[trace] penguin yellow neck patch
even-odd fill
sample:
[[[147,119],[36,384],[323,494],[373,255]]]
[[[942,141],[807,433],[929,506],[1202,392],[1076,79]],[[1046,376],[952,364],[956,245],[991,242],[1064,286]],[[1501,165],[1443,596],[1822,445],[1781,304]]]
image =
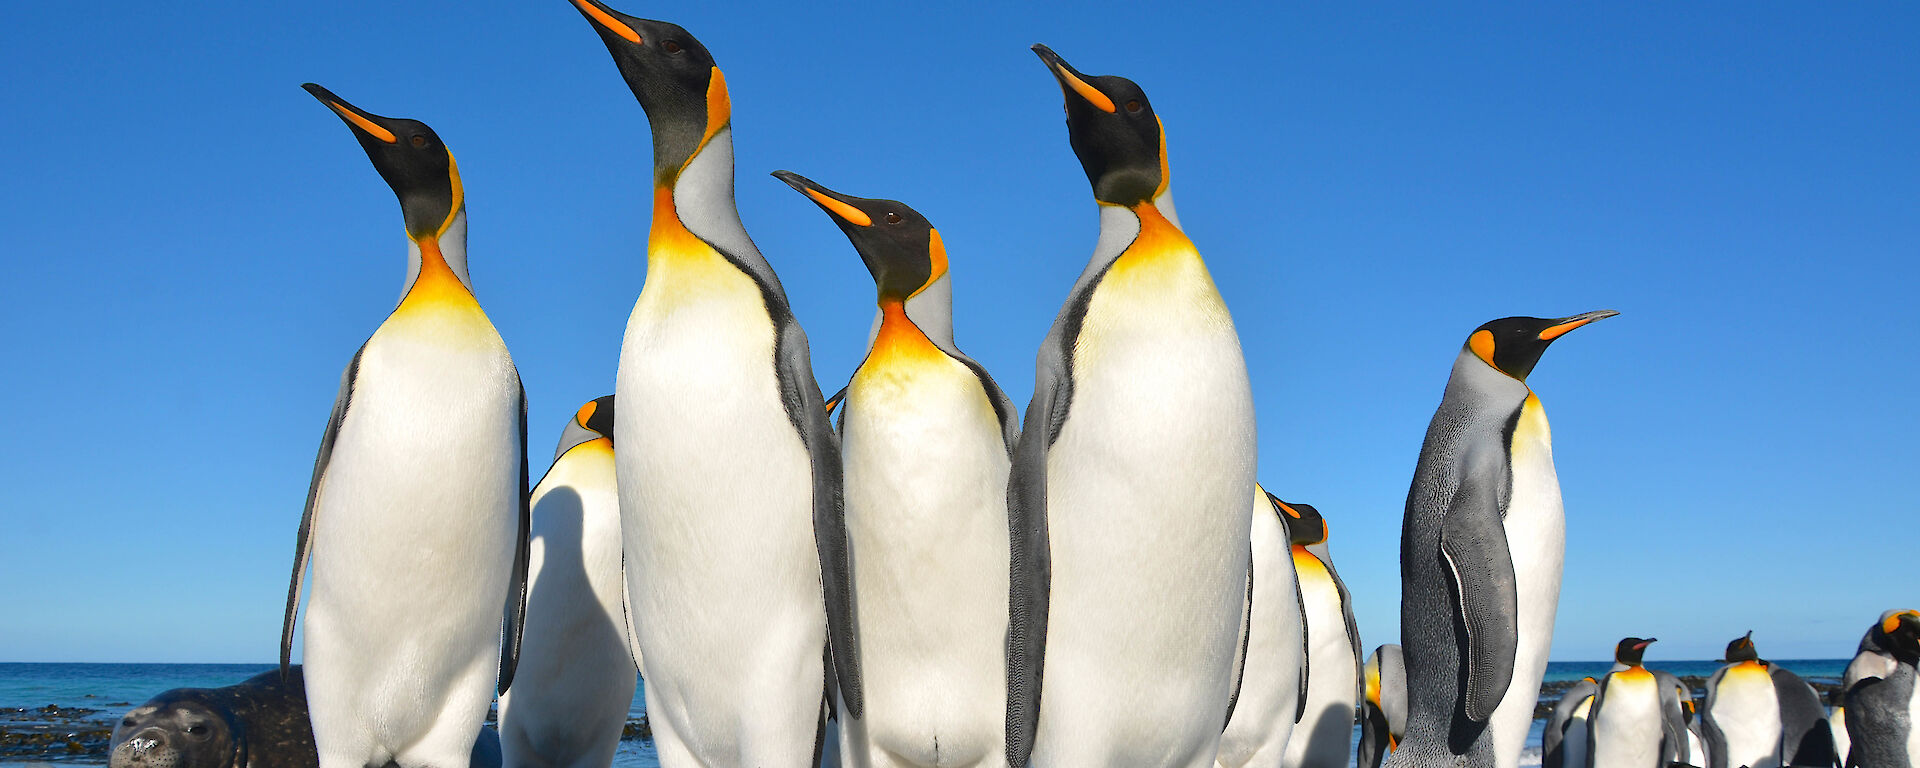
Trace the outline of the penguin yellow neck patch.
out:
[[[416,241],[421,259],[419,271],[414,282],[396,310],[396,314],[443,309],[480,309],[477,300],[448,264],[441,250],[437,237],[425,237]]]
[[[1140,221],[1140,228],[1134,240],[1115,261],[1105,279],[1128,278],[1133,273],[1146,270],[1176,270],[1201,265],[1199,254],[1185,234],[1149,202],[1131,208]]]
[[[741,301],[762,302],[756,283],[709,244],[687,229],[677,214],[672,187],[662,185],[655,188],[655,201],[647,255],[647,272],[640,300],[663,309],[700,297],[723,293],[739,295]]]
[[[916,363],[936,359],[945,359],[945,355],[906,314],[903,301],[896,299],[887,299],[880,302],[882,317],[881,325],[876,335],[868,359],[869,364],[891,365]]]

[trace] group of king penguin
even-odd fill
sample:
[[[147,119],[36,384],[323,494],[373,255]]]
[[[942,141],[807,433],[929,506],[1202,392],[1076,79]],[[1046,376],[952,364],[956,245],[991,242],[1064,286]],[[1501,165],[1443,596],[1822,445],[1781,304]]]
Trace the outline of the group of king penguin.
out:
[[[1614,667],[1601,679],[1586,678],[1569,687],[1553,710],[1543,732],[1543,768],[1613,768],[1649,766],[1696,766],[1700,768],[1916,768],[1920,762],[1920,700],[1914,696],[1916,662],[1920,662],[1920,611],[1890,610],[1869,627],[1845,673],[1841,687],[1826,701],[1798,675],[1760,657],[1749,633],[1728,643],[1722,667],[1706,680],[1701,700],[1678,677],[1643,665],[1644,652],[1655,639],[1628,637],[1617,644]]]
[[[282,667],[301,628],[308,699],[321,768],[454,768],[465,764],[496,693],[505,764],[602,768],[611,762],[638,678],[662,766],[1346,766],[1357,704],[1376,760],[1391,766],[1516,766],[1544,671],[1561,576],[1564,525],[1546,418],[1526,379],[1549,343],[1613,312],[1490,321],[1466,337],[1418,458],[1402,530],[1403,639],[1364,664],[1349,597],[1329,559],[1327,522],[1311,505],[1285,502],[1256,483],[1253,396],[1233,320],[1172,205],[1164,128],[1141,87],[1123,77],[1084,75],[1043,45],[1033,48],[1063,91],[1070,143],[1086,171],[1099,213],[1100,237],[1037,354],[1035,390],[1025,414],[954,341],[948,252],[931,221],[899,201],[846,195],[793,172],[775,172],[843,231],[874,278],[877,309],[866,358],[832,399],[816,383],[806,340],[771,265],[749,237],[736,209],[729,89],[709,50],[679,25],[631,17],[594,0],[570,0],[602,40],[651,125],[653,206],[645,281],[626,326],[613,394],[587,402],[568,420],[545,478],[529,486],[527,399],[511,356],[475,297],[467,269],[464,191],[452,153],[424,122],[371,114],[316,84],[304,87],[345,122],[401,203],[410,266],[399,303],[350,360],[323,435],[301,523],[282,636]],[[1913,616],[1884,632],[1855,701],[1913,700]],[[1607,683],[1600,684],[1589,720],[1597,732]]]

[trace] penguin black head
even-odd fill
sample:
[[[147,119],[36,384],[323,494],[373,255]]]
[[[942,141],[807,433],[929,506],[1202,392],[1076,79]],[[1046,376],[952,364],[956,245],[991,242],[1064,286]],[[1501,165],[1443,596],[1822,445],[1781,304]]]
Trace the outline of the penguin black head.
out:
[[[1325,520],[1315,507],[1305,504],[1291,504],[1268,492],[1268,498],[1286,526],[1291,545],[1306,546],[1317,545],[1327,540],[1329,531]]]
[[[1166,191],[1168,178],[1163,127],[1141,87],[1124,77],[1082,75],[1045,45],[1036,44],[1031,47],[1052,72],[1062,87],[1072,148],[1081,161],[1098,201],[1128,207],[1150,202]]]
[[[1750,629],[1743,637],[1735,639],[1728,644],[1725,653],[1724,663],[1736,663],[1759,660],[1756,648],[1751,639],[1752,632]]]
[[[597,0],[570,0],[600,35],[627,84],[643,108],[651,124],[656,178],[663,184],[669,183],[714,134],[730,123],[731,109],[725,80],[707,49],[683,28],[672,23],[637,18],[615,11]]]
[[[1599,310],[1565,318],[1549,319],[1529,317],[1510,317],[1488,322],[1474,331],[1465,345],[1466,349],[1495,369],[1523,383],[1547,347],[1565,333],[1592,322],[1617,315],[1614,310]]]
[[[1879,635],[1880,645],[1890,651],[1899,659],[1910,662],[1920,657],[1920,612],[1912,610],[1887,611],[1876,627],[1876,634]]]
[[[577,425],[611,441],[614,435],[614,395],[607,395],[595,399],[583,405],[575,414],[574,421]]]
[[[306,83],[302,87],[332,110],[348,125],[376,168],[395,193],[401,204],[408,234],[415,240],[441,235],[464,204],[463,191],[455,162],[447,148],[432,129],[418,120],[378,116],[359,109],[317,84]]]
[[[879,302],[904,301],[923,290],[947,272],[947,257],[941,237],[928,220],[909,207],[897,201],[853,197],[832,191],[800,175],[787,171],[777,171],[772,174],[806,196],[828,213],[858,251],[876,282]]]
[[[1644,638],[1629,637],[1621,640],[1616,647],[1616,662],[1632,667],[1641,665],[1646,647],[1657,640],[1653,638]]]

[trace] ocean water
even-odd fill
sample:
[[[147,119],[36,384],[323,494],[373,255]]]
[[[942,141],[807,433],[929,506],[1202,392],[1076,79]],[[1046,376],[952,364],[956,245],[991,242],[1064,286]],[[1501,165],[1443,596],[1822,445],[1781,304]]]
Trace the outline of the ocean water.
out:
[[[270,664],[68,664],[0,663],[0,709],[44,707],[48,704],[101,710],[95,718],[107,724],[129,709],[163,690],[181,687],[218,687],[232,684],[276,667]],[[1780,660],[1776,662],[1812,681],[1836,681],[1843,675],[1847,659]],[[1612,662],[1552,662],[1547,666],[1546,682],[1571,681],[1589,676],[1598,677],[1608,672]],[[613,768],[655,768],[659,764],[649,741],[623,741],[613,763]],[[75,768],[105,765],[105,757],[84,757],[48,760],[0,757],[0,768]],[[1711,661],[1655,661],[1649,666],[1683,676],[1710,676],[1721,664]],[[1522,765],[1537,764],[1543,721],[1535,721]],[[637,691],[629,715],[636,718],[645,712],[642,697]]]

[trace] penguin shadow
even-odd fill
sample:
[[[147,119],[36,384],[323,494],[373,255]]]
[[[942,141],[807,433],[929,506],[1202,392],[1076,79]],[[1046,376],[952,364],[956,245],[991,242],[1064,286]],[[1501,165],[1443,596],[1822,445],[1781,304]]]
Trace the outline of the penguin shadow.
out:
[[[623,616],[617,618],[600,609],[600,597],[593,590],[587,571],[583,500],[575,490],[564,486],[546,492],[531,514],[530,546],[537,541],[542,555],[537,571],[528,573],[533,586],[528,595],[527,634],[552,639],[552,644],[528,645],[522,653],[566,655],[567,648],[628,648]],[[522,659],[543,666],[554,666],[554,659]],[[531,626],[535,622],[565,621],[561,626]],[[621,578],[616,555],[614,579]],[[616,582],[608,587],[617,590],[621,587]],[[569,662],[564,658],[558,661],[563,666]],[[537,684],[538,677],[526,682]]]
[[[1322,755],[1350,755],[1355,721],[1354,710],[1334,704],[1324,708],[1311,731],[1303,734],[1296,730],[1292,738],[1306,737],[1306,748],[1301,754],[1309,756]],[[1308,718],[1313,717],[1312,713],[1307,713]],[[1306,762],[1314,761],[1310,756]]]

